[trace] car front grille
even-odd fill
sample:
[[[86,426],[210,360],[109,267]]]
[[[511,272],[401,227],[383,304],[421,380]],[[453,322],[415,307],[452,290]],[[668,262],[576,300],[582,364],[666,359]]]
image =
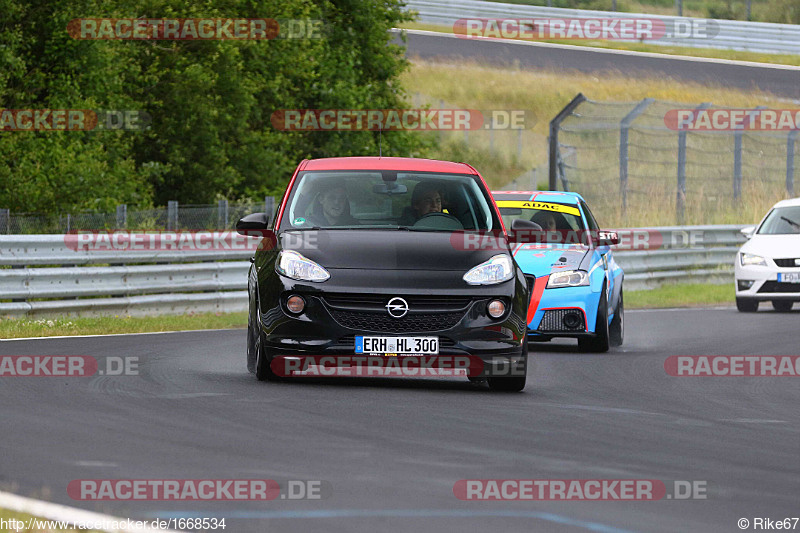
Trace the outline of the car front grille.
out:
[[[772,281],[766,281],[758,291],[758,293],[800,293],[800,283],[791,283]]]
[[[401,318],[390,317],[384,308],[381,312],[348,311],[331,308],[329,310],[333,318],[341,325],[346,328],[369,332],[396,333],[415,333],[432,332],[446,330],[455,326],[466,313],[462,312],[434,313],[410,313]]]
[[[775,263],[780,267],[800,267],[800,259],[791,258],[787,259],[774,259]]]
[[[465,311],[472,301],[471,297],[465,296],[401,295],[367,294],[329,293],[321,297],[329,309],[356,312],[378,312],[387,313],[386,305],[392,298],[399,297],[404,299],[408,304],[410,313],[446,313],[460,311]]]
[[[582,309],[574,308],[576,309],[562,309],[546,310],[539,326],[539,331],[558,332],[576,332],[585,331],[585,318]],[[564,317],[569,314],[577,315],[578,321],[574,327],[567,327],[564,323]]]

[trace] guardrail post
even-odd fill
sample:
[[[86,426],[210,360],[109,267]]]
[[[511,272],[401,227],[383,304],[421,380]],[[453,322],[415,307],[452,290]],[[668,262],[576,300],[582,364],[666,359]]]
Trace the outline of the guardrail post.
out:
[[[678,225],[683,225],[685,213],[686,177],[685,171],[686,161],[686,143],[688,130],[682,128],[678,134],[678,155],[677,178],[676,207],[676,216]],[[712,103],[707,102],[699,105],[694,111],[692,119],[694,119],[694,114],[711,106]]]
[[[168,201],[167,214],[167,231],[176,231],[178,227],[178,201]]]
[[[581,92],[550,121],[549,130],[549,186],[550,190],[557,190],[558,169],[560,156],[558,145],[558,132],[561,123],[567,117],[582,103],[587,99]]]
[[[226,229],[228,224],[229,210],[229,205],[227,199],[221,199],[218,201],[217,218],[217,229],[220,231]]]
[[[4,208],[0,210],[0,234],[10,234],[10,210]]]
[[[733,193],[734,201],[738,201],[741,196],[742,172],[742,147],[743,129],[736,128],[734,135],[734,170]],[[755,110],[749,111],[747,117],[747,125],[744,127],[749,127],[758,110],[765,109],[765,106],[758,106]]]
[[[619,173],[620,177],[620,192],[622,200],[622,206],[623,216],[625,216],[627,207],[628,162],[628,144],[629,130],[631,123],[655,100],[652,98],[645,98],[632,110],[624,117],[620,124],[620,134],[619,161],[620,169]]]
[[[790,131],[787,137],[787,160],[786,183],[786,190],[790,197],[794,197],[794,176],[795,166],[794,162],[795,148],[795,143],[800,130],[795,129],[795,130]]]
[[[123,229],[127,227],[127,204],[121,204],[116,206],[116,225],[117,229]]]
[[[272,196],[266,196],[265,199],[265,213],[268,221],[272,219],[275,207],[275,198]]]

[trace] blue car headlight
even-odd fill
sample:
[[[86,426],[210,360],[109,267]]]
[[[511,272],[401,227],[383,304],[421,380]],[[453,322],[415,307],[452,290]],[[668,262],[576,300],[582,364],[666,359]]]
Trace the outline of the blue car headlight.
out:
[[[590,284],[588,271],[580,270],[572,270],[554,273],[551,273],[547,284],[547,288],[559,288],[566,287],[587,286]]]

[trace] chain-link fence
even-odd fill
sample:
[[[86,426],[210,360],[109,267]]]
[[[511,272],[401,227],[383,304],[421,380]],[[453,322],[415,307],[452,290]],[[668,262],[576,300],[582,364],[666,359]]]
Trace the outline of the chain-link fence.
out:
[[[120,229],[143,230],[219,230],[233,229],[240,218],[253,212],[266,212],[271,216],[275,203],[274,197],[266,197],[264,203],[246,202],[231,203],[226,200],[220,200],[217,204],[205,205],[181,205],[177,202],[170,201],[166,207],[158,209],[140,210],[128,210],[126,205],[118,205],[115,213],[26,214],[22,213],[12,213],[7,209],[0,208],[0,234],[55,234],[81,230],[103,230]]]
[[[556,144],[551,147],[551,164],[556,166],[550,173],[551,187],[555,178],[557,188],[582,193],[598,216],[609,224],[624,226],[671,224],[755,223],[777,200],[795,196],[796,161],[800,162],[798,130],[773,122],[776,127],[761,128],[771,124],[763,114],[775,110],[731,110],[708,103],[684,104],[647,99],[637,102],[602,102],[576,99],[575,105],[550,131]],[[739,118],[735,128],[718,120],[720,116]],[[711,122],[703,126],[697,118],[710,117]]]

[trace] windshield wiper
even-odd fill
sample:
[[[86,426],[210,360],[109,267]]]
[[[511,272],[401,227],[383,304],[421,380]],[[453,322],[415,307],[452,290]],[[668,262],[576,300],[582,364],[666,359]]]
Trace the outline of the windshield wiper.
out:
[[[796,228],[800,229],[800,224],[786,217],[782,216],[780,218]]]

